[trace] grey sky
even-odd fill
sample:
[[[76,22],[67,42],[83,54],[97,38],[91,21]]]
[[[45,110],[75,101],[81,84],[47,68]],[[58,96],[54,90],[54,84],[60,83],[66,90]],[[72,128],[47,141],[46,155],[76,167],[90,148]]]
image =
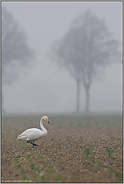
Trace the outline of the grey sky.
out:
[[[28,70],[26,79],[21,79],[11,86],[5,86],[4,91],[4,105],[5,109],[9,112],[37,112],[41,113],[46,112],[71,112],[75,111],[76,100],[75,96],[76,94],[76,90],[75,83],[68,73],[67,71],[61,70],[57,68],[55,64],[50,61],[47,56],[49,51],[51,47],[54,42],[61,39],[68,30],[72,21],[78,17],[82,13],[88,9],[93,10],[96,15],[101,19],[105,19],[105,20],[110,32],[112,32],[114,38],[121,42],[122,38],[122,2],[86,2],[57,2],[2,2],[2,6],[6,8],[13,15],[15,20],[19,23],[20,27],[26,34],[30,46],[35,52],[35,60],[32,68]],[[98,82],[94,83],[91,90],[91,111],[121,111],[121,103],[122,99],[121,94],[121,83],[122,74],[121,65],[116,64],[109,67],[105,72],[105,77],[102,83]],[[85,103],[85,93],[82,86],[81,97],[81,110],[83,111]]]

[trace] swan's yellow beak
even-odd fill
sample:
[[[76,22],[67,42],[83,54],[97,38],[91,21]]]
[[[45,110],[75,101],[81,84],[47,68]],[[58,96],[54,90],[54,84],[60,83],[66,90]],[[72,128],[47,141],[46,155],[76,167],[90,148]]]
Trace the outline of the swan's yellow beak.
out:
[[[50,123],[48,119],[47,120],[46,118],[47,123],[51,124]]]

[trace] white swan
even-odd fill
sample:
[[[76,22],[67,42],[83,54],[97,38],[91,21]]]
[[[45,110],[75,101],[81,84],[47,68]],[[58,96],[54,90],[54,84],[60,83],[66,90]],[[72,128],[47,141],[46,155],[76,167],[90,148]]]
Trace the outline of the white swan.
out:
[[[47,116],[43,116],[40,121],[40,126],[42,130],[35,128],[31,128],[26,130],[21,134],[17,137],[17,141],[18,139],[22,140],[26,140],[28,142],[26,143],[30,143],[34,146],[32,147],[37,146],[38,146],[38,145],[34,143],[34,141],[39,139],[47,134],[47,130],[44,128],[43,124],[43,120],[44,120],[48,123],[50,124]]]

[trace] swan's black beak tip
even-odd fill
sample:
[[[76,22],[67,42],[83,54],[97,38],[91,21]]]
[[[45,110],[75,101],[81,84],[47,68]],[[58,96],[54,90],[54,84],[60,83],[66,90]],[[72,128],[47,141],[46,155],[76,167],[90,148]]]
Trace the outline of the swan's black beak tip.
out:
[[[50,124],[49,120],[48,123],[49,124]]]

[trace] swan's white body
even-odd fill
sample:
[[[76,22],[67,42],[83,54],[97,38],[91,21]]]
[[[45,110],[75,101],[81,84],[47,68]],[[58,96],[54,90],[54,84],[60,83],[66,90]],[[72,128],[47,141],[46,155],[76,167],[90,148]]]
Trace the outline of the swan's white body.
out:
[[[43,124],[43,120],[47,121],[48,124],[49,122],[48,117],[47,116],[43,116],[40,121],[40,126],[42,130],[35,128],[31,128],[26,130],[21,134],[17,137],[17,141],[18,139],[22,140],[29,141],[34,141],[39,139],[47,134],[47,130],[44,128]],[[34,144],[31,142],[30,142],[30,143]]]

